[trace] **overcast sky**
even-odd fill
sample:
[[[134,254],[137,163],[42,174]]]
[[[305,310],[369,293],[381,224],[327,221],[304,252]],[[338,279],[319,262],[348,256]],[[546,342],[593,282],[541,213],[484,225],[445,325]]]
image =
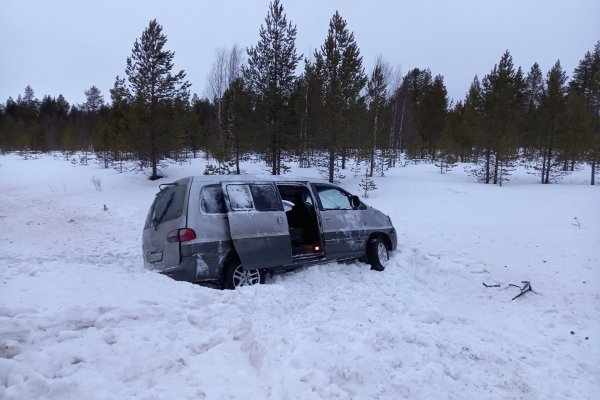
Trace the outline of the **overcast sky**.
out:
[[[558,58],[570,77],[579,60],[600,40],[600,0],[414,0],[410,1],[398,0],[282,0],[287,17],[298,29],[296,44],[299,53],[312,57],[314,50],[324,42],[331,17],[337,9],[355,35],[368,74],[378,54],[403,73],[413,68],[430,68],[434,75],[443,74],[450,98],[462,99],[476,73],[481,78],[490,71],[507,49],[511,52],[515,66],[521,66],[526,73],[537,60],[545,74]],[[46,93],[54,97],[62,93],[71,104],[85,101],[84,90],[95,84],[108,100],[116,75],[124,76],[126,58],[130,55],[135,39],[139,38],[151,19],[157,18],[168,38],[167,49],[175,51],[175,67],[186,71],[194,93],[205,96],[207,76],[217,48],[238,44],[243,48],[257,44],[259,28],[267,13],[269,0],[184,1],[114,0],[91,1],[59,0],[0,0],[0,35],[2,39],[0,62],[0,102],[23,93],[26,86],[31,85],[40,100]]]

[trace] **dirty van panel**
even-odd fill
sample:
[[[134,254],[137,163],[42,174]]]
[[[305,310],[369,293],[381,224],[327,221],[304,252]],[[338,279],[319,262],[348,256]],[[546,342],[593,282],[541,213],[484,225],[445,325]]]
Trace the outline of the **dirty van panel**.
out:
[[[186,219],[185,206],[189,189],[189,180],[182,180],[172,184],[165,185],[156,196],[147,217],[143,235],[143,241],[144,259],[148,268],[159,270],[177,266],[180,261],[180,249],[179,242],[168,240],[168,236],[178,230],[186,227]]]
[[[195,239],[182,245],[182,258],[188,257],[193,258],[193,271],[196,280],[217,280],[221,278],[220,263],[232,249],[232,245],[223,192],[220,184],[209,183],[195,180],[192,184],[189,196],[188,215],[188,227],[192,228],[196,233]]]
[[[280,197],[273,183],[221,183],[228,211],[228,219],[231,236],[236,251],[244,268],[248,269],[257,268],[264,268],[287,265],[291,262],[291,244],[286,217]]]

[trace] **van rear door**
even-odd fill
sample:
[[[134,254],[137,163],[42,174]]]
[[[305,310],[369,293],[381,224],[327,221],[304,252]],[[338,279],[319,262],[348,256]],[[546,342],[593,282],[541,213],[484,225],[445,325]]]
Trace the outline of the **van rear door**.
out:
[[[180,261],[180,241],[174,240],[173,236],[186,227],[186,218],[185,205],[189,190],[189,181],[181,180],[175,183],[164,185],[156,196],[148,214],[143,234],[143,241],[144,259],[147,266],[151,269],[161,270],[177,266]]]
[[[237,253],[244,269],[264,268],[287,265],[291,263],[291,244],[287,221],[280,196],[274,184],[270,182],[249,183],[245,182],[223,182],[222,186],[228,213],[228,218],[232,240]]]

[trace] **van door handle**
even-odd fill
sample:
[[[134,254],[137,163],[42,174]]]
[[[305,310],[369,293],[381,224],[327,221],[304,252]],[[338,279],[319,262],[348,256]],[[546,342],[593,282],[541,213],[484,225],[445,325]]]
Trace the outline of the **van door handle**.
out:
[[[283,217],[279,216],[277,218],[277,222],[278,224],[282,224],[283,220]]]

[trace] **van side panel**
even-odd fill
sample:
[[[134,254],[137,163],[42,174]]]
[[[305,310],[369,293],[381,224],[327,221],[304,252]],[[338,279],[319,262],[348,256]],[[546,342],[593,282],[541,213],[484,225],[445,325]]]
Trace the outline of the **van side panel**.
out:
[[[233,249],[228,221],[226,213],[214,212],[202,206],[201,198],[207,197],[207,192],[216,186],[221,187],[210,183],[194,180],[190,192],[187,214],[188,227],[196,231],[196,239],[182,244],[182,258],[188,267],[193,269],[194,280],[217,280],[222,278],[222,261]]]
[[[182,268],[185,267],[188,271],[185,275],[190,277],[189,281],[210,281],[222,279],[223,260],[233,251],[233,244],[231,240],[226,241],[189,244],[182,246],[183,259],[181,264]]]

